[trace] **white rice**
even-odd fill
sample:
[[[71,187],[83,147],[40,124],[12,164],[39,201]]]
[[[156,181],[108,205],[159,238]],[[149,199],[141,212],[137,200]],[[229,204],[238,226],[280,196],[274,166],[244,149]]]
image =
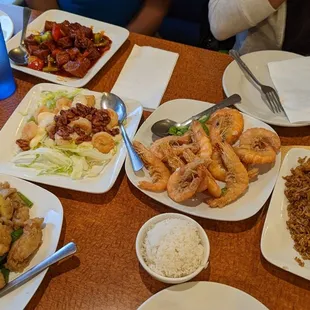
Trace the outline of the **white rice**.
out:
[[[194,272],[201,266],[204,254],[204,249],[200,235],[197,226],[193,223],[184,219],[174,219],[170,218],[157,223],[148,231],[142,246],[142,254],[145,261],[149,268],[156,273],[162,276],[173,278],[177,278],[186,276]]]

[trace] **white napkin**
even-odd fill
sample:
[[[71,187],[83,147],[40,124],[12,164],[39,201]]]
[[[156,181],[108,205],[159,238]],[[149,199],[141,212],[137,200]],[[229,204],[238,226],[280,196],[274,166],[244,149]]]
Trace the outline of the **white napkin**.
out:
[[[179,56],[178,54],[147,46],[142,47],[135,45],[120,74],[111,92],[119,96],[120,97],[133,99],[140,102],[146,110],[153,110],[158,107],[166,89]]]
[[[284,109],[288,118],[291,123],[306,122],[310,122],[310,57],[299,57],[289,60],[268,63],[269,70],[271,78],[277,90]]]

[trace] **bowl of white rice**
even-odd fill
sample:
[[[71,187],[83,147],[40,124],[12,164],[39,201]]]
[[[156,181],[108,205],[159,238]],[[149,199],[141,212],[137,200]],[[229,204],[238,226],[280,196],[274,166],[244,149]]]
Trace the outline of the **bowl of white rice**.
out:
[[[207,268],[210,251],[210,244],[206,233],[202,227],[195,221],[189,217],[181,214],[173,213],[164,213],[156,216],[147,221],[141,228],[138,233],[136,240],[136,253],[139,261],[143,268],[154,278],[162,282],[172,284],[179,284],[190,280],[200,273],[203,269]]]

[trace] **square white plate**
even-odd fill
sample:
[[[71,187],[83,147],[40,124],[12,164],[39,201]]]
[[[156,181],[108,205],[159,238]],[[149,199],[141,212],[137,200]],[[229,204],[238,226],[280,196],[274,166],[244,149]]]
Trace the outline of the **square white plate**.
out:
[[[298,166],[298,157],[302,158],[307,156],[310,157],[310,151],[305,149],[293,148],[287,154],[283,162],[272,197],[262,233],[261,248],[262,253],[266,260],[275,265],[285,270],[300,276],[306,279],[310,280],[310,260],[304,260],[305,264],[303,268],[295,261],[295,257],[301,257],[298,252],[294,248],[294,243],[287,228],[286,222],[288,219],[288,215],[287,211],[288,201],[284,193],[285,187],[285,181],[283,177],[291,174],[290,170]]]
[[[35,169],[16,167],[11,161],[18,150],[15,141],[21,136],[21,131],[29,116],[22,116],[26,113],[32,114],[35,110],[42,91],[54,91],[65,90],[72,92],[75,88],[46,83],[36,85],[28,92],[0,132],[0,138],[2,149],[0,153],[0,171],[3,173],[13,175],[21,178],[40,183],[91,193],[103,193],[109,190],[113,185],[120,171],[126,156],[126,148],[122,140],[118,147],[117,152],[109,163],[105,167],[99,176],[92,178],[86,178],[79,180],[72,180],[71,178],[63,176],[47,176],[49,175],[38,176]],[[138,102],[131,100],[125,101],[127,109],[127,123],[126,128],[129,138],[132,139],[138,127],[142,114],[142,107]],[[96,99],[96,106],[98,109],[100,103],[101,93],[82,89],[81,94],[94,95]]]
[[[39,217],[43,217],[44,219],[45,226],[43,230],[43,242],[30,264],[25,270],[26,271],[36,265],[55,252],[59,239],[61,231],[63,219],[63,209],[61,204],[57,197],[46,190],[39,187],[33,184],[11,176],[0,174],[0,182],[9,182],[11,186],[15,188],[31,200],[34,204],[30,210],[30,218]],[[0,299],[0,309],[23,309],[27,304],[36,291],[48,270],[45,270],[32,280]],[[21,274],[15,273],[10,273],[10,282]]]
[[[112,40],[111,48],[94,64],[83,78],[75,78],[63,77],[52,74],[34,70],[24,66],[18,66],[11,62],[12,67],[15,69],[40,78],[56,83],[68,86],[78,87],[82,87],[88,83],[108,61],[111,58],[127,39],[129,35],[129,31],[124,28],[85,17],[59,10],[48,10],[43,13],[28,25],[27,34],[28,36],[34,31],[43,31],[46,20],[53,21],[60,23],[67,19],[70,22],[77,22],[84,26],[93,27],[93,32],[105,31],[106,35]],[[21,32],[19,32],[7,42],[7,49],[8,51],[18,46],[20,42]]]
[[[200,199],[190,200],[180,204],[175,202],[168,197],[167,192],[157,193],[142,191],[148,196],[164,204],[182,212],[200,217],[218,220],[229,221],[236,221],[243,220],[252,216],[258,212],[267,200],[272,191],[275,184],[280,165],[281,157],[278,153],[276,162],[273,167],[268,166],[269,169],[264,169],[256,181],[250,183],[248,191],[240,198],[235,202],[221,209],[217,208],[211,208]],[[136,134],[135,139],[148,146],[152,143],[152,139],[151,126],[158,120],[169,118],[178,121],[182,121],[212,106],[210,103],[200,101],[185,99],[177,99],[167,102],[162,105],[145,121]],[[256,127],[262,127],[274,131],[270,126],[243,113],[245,129]],[[125,165],[126,172],[131,182],[138,188],[138,182],[144,178],[136,175],[133,171],[128,158]]]

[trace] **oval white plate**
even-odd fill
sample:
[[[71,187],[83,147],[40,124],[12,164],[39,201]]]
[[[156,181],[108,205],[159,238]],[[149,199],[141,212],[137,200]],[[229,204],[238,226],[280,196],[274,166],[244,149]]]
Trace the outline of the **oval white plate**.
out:
[[[5,42],[9,40],[12,36],[13,35],[14,27],[13,23],[11,19],[5,12],[1,11],[0,12],[0,21],[3,32]]]
[[[138,308],[138,310],[189,310],[227,310],[225,309],[234,310],[248,309],[255,310],[268,310],[265,306],[253,297],[244,292],[233,287],[218,283],[201,281],[199,282],[190,282],[170,287],[161,291],[153,296]]]
[[[299,127],[309,125],[310,123],[305,123],[291,124],[283,112],[279,114],[273,114],[266,105],[261,96],[260,92],[252,81],[248,79],[235,61],[232,61],[226,69],[224,73],[222,83],[226,96],[230,96],[235,93],[239,94],[241,96],[242,100],[241,104],[235,105],[239,110],[265,122],[274,125],[286,127]],[[302,56],[292,53],[281,51],[260,51],[247,54],[242,56],[242,59],[261,83],[275,88],[270,76],[267,64],[274,61],[279,61],[291,59]]]
[[[292,148],[287,154],[283,162],[268,210],[262,234],[261,243],[261,250],[264,257],[271,263],[279,267],[280,268],[304,278],[310,280],[310,260],[304,260],[306,266],[302,267],[295,261],[295,257],[300,257],[299,253],[294,248],[294,243],[287,228],[286,223],[288,219],[287,209],[288,201],[284,193],[285,187],[285,181],[283,177],[291,174],[290,170],[298,165],[298,158],[310,157],[310,150],[299,148]]]
[[[93,28],[94,32],[103,31],[112,41],[111,48],[101,56],[95,64],[91,67],[83,78],[63,77],[57,75],[31,69],[26,66],[19,66],[11,63],[12,68],[51,82],[67,86],[78,87],[82,87],[88,83],[110,59],[123,44],[127,39],[129,35],[129,31],[124,28],[92,19],[74,14],[59,10],[49,10],[44,12],[31,22],[28,26],[27,31],[27,36],[34,32],[44,30],[45,20],[60,22],[67,20],[70,22],[78,22],[83,25]],[[7,44],[7,49],[10,50],[19,45],[21,34],[20,30]]]
[[[36,185],[8,175],[0,174],[0,182],[9,182],[11,186],[15,188],[31,200],[34,204],[30,210],[30,217],[44,217],[43,242],[37,253],[31,261],[29,266],[24,270],[26,271],[54,253],[58,244],[62,226],[63,218],[63,209],[59,200],[56,196],[44,189]],[[48,270],[45,270],[33,279],[19,288],[13,291],[0,299],[0,309],[24,309],[27,304],[36,291]],[[10,281],[21,274],[11,273],[9,279]]]
[[[175,202],[168,197],[167,192],[159,193],[155,193],[147,191],[141,191],[150,197],[164,204],[182,212],[200,217],[218,220],[229,221],[236,221],[243,220],[252,216],[258,212],[267,200],[272,191],[275,184],[278,172],[280,168],[281,154],[278,154],[276,162],[274,166],[267,169],[260,175],[256,181],[251,183],[247,192],[235,202],[221,209],[217,208],[210,208],[207,204],[202,202],[205,194],[200,194],[200,199],[186,201],[181,204]],[[157,121],[162,119],[169,118],[178,121],[182,121],[212,106],[210,103],[200,101],[185,99],[177,99],[165,103],[152,113],[142,125],[136,134],[135,139],[143,143],[145,146],[149,146],[152,142],[151,126]],[[141,171],[138,176],[133,172],[130,161],[127,156],[125,167],[127,175],[131,182],[138,188],[138,182],[142,180]],[[243,113],[246,129],[254,127],[262,127],[274,131],[270,126]],[[145,170],[145,175],[148,175]]]

